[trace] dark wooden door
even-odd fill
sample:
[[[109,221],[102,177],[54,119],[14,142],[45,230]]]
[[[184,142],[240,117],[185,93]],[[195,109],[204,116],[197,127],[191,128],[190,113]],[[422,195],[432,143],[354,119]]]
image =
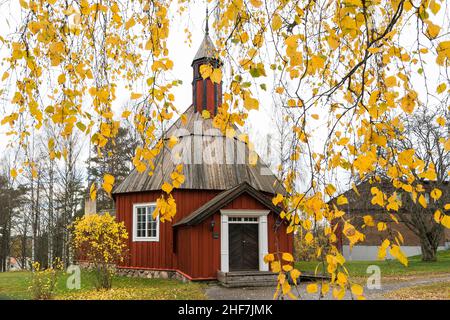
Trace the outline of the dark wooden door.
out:
[[[258,224],[239,224],[229,224],[229,267],[230,271],[259,270],[259,262],[258,255],[259,257],[258,242]]]

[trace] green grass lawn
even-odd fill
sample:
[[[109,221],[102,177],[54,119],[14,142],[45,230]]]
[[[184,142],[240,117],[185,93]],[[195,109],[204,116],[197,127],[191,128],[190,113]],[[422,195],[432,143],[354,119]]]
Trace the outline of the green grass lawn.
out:
[[[67,275],[62,273],[58,279],[55,299],[149,299],[153,300],[170,299],[205,299],[204,290],[204,285],[197,283],[182,283],[176,280],[136,278],[132,278],[116,276],[113,281],[113,288],[109,291],[99,291],[94,288],[94,275],[92,272],[82,271],[81,276],[81,290],[69,290],[66,285]],[[30,282],[30,272],[8,272],[4,273],[0,273],[0,299],[31,299],[31,295],[28,289]]]
[[[409,275],[407,276],[429,273],[437,274],[438,273],[450,273],[450,250],[438,251],[438,262],[425,262],[421,261],[421,256],[408,257],[408,267],[405,267],[396,260],[382,261],[348,261],[344,264],[351,276],[360,277],[368,276],[367,271],[368,266],[372,265],[376,265],[380,267],[382,276],[398,276]],[[313,261],[308,262],[297,262],[296,267],[301,271],[314,272],[319,262]],[[322,268],[320,264],[318,268],[318,273],[322,273]]]

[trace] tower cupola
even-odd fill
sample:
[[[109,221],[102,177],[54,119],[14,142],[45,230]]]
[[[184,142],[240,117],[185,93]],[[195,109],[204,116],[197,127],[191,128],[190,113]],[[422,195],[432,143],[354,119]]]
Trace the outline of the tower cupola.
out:
[[[200,67],[203,65],[209,65],[215,69],[219,68],[223,65],[218,58],[216,49],[209,35],[208,12],[207,8],[206,15],[206,19],[205,36],[194,58],[191,66],[193,67],[193,79],[192,83],[193,99],[194,112],[201,112],[204,110],[208,110],[213,115],[217,114],[217,109],[222,103],[222,82],[218,83],[213,83],[209,77],[207,79],[203,79],[200,72]]]

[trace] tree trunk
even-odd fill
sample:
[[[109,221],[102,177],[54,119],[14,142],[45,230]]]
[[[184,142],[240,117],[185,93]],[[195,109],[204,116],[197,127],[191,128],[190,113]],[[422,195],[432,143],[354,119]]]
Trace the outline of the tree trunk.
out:
[[[21,235],[21,268],[25,270],[28,268],[27,263],[27,236],[28,222],[25,215],[23,217],[23,231]]]
[[[437,250],[438,244],[433,242],[428,239],[428,237],[423,237],[422,236],[421,241],[422,261],[430,262],[434,262],[437,261]]]
[[[48,264],[49,266],[53,265],[53,259],[54,261],[53,254],[54,256],[53,244],[54,226],[53,228],[54,223],[54,219],[53,214],[54,216],[53,207],[53,200],[54,194],[53,190],[54,178],[54,172],[53,161],[50,161],[49,166],[49,182],[48,205],[48,227],[47,231],[48,241]]]
[[[31,226],[32,230],[31,249],[31,263],[35,262],[35,254],[36,238],[37,234],[36,232],[35,217],[36,213],[35,208],[35,201],[34,188],[34,184],[33,179],[30,180],[31,190]]]

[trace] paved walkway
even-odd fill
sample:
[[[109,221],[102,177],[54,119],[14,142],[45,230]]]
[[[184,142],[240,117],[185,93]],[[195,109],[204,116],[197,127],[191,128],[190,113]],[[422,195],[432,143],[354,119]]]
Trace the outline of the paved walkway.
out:
[[[206,294],[209,299],[216,300],[272,300],[276,289],[272,286],[268,287],[255,287],[233,288],[226,288],[217,284],[211,284],[206,290]],[[364,287],[364,292],[366,299],[374,300],[383,299],[383,295],[389,292],[399,289],[407,287],[430,284],[440,282],[450,281],[450,277],[449,273],[444,275],[434,275],[430,277],[414,277],[410,279],[400,280],[395,281],[391,279],[379,289],[370,290]],[[318,300],[318,295],[307,294],[305,290],[307,283],[302,283],[299,288],[301,299],[310,300]],[[321,299],[325,299],[323,300],[333,299],[331,292],[325,297]],[[345,299],[351,299],[350,293],[347,293]]]

